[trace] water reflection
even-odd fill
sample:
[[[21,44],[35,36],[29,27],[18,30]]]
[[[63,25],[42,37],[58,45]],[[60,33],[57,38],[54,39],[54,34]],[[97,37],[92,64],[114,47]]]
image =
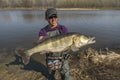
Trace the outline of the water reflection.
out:
[[[95,36],[97,40],[97,43],[94,45],[99,47],[117,45],[115,44],[120,45],[120,31],[119,33],[120,27],[120,12],[119,10],[107,11],[102,10],[100,11],[58,11],[59,17],[59,23],[65,25],[69,28],[70,31],[75,32],[80,32],[80,33],[92,36]],[[33,46],[33,42],[35,42],[36,41],[38,37],[38,33],[40,29],[40,28],[44,27],[47,23],[44,18],[44,11],[20,11],[14,10],[16,11],[0,11],[0,25],[1,23],[0,32],[0,48],[17,47],[21,46],[25,47],[29,47]]]

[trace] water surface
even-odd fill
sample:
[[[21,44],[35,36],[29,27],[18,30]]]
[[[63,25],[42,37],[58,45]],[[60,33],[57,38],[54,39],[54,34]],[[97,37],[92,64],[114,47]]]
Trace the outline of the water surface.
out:
[[[97,41],[94,45],[94,47],[98,47],[98,48],[115,46],[120,45],[120,10],[102,10],[98,11],[96,10],[90,11],[85,10],[81,11],[58,11],[58,16],[59,14],[58,20],[59,18],[59,23],[64,25],[68,28],[70,32],[79,32],[83,34],[91,36],[95,36]],[[31,11],[22,11],[18,10],[8,11],[1,10],[0,13],[0,48],[9,48],[26,47],[24,48],[32,47],[34,42],[36,42],[38,38],[38,33],[41,28],[47,25],[47,21],[44,18],[44,12],[46,11],[39,11],[35,10]]]

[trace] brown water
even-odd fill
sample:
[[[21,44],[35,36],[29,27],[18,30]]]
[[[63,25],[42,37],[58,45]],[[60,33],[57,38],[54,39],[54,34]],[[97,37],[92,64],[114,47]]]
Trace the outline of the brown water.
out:
[[[91,36],[95,36],[97,41],[93,46],[99,48],[104,47],[119,46],[120,44],[120,10],[107,10],[93,11],[85,10],[87,11],[82,10],[84,11],[58,11],[59,17],[59,23],[67,26],[69,30],[70,31],[75,32],[79,32],[83,34]],[[0,13],[0,48],[9,48],[26,47],[24,48],[32,47],[34,42],[36,42],[38,38],[38,34],[39,30],[47,24],[47,23],[44,18],[44,11],[39,11],[35,10],[31,11],[22,11],[18,10],[8,11],[1,10]]]

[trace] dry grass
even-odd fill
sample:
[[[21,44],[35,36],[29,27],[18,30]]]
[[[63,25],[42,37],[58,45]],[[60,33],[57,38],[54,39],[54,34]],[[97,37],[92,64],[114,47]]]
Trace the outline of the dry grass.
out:
[[[71,63],[71,74],[73,78],[73,80],[119,80],[120,78],[120,54],[118,54],[114,52],[108,50],[106,51],[97,51],[93,49],[89,49],[87,50],[82,52],[78,54],[77,59],[76,57],[72,57],[74,58],[70,61]]]
[[[70,74],[72,78],[72,80],[120,80],[120,52],[116,53],[107,49],[105,50],[107,51],[98,50],[100,51],[93,49],[89,48],[89,49],[84,50],[77,53],[76,53],[70,57],[69,62],[70,60]],[[6,55],[0,54],[1,59],[0,60],[2,63],[0,65],[0,80],[45,80],[45,77],[41,71],[42,69],[39,65],[42,63],[36,63],[34,60],[33,63],[31,65],[30,69],[22,69],[23,66],[21,64],[11,65],[8,68],[5,64],[15,60],[13,54],[7,56],[7,52]],[[40,59],[38,55],[37,56],[37,60]],[[36,65],[33,67],[31,66]],[[36,66],[37,68],[37,69],[35,68]]]

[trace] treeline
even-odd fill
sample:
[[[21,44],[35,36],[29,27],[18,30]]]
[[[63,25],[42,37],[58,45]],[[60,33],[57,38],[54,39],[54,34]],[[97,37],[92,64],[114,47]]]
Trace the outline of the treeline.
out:
[[[119,8],[120,6],[120,0],[0,0],[0,8],[44,8],[49,7],[64,8]]]

